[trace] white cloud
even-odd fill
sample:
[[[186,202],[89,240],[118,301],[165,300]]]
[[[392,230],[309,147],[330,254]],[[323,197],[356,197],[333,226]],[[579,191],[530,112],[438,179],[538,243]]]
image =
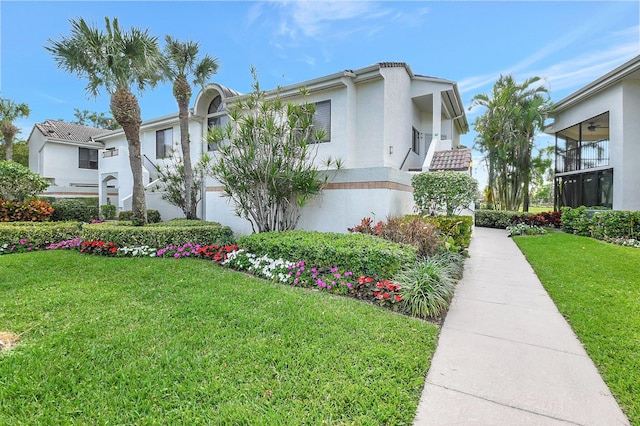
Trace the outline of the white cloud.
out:
[[[564,92],[571,89],[576,90],[596,79],[636,56],[640,53],[640,44],[639,40],[640,26],[634,26],[598,37],[597,44],[588,38],[581,39],[595,29],[587,25],[576,30],[546,46],[512,66],[505,69],[481,75],[469,77],[458,82],[462,94],[483,92],[487,93],[500,75],[511,74],[519,80],[535,75],[544,79],[552,92]],[[558,57],[563,59],[545,67],[544,62],[549,62]],[[586,45],[591,46],[585,50]]]

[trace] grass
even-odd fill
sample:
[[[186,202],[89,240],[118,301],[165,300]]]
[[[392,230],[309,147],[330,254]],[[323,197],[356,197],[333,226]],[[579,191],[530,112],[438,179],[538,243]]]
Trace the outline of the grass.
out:
[[[556,232],[542,236],[514,238],[560,311],[568,321],[584,345],[586,350],[632,424],[640,426],[640,249],[623,247],[605,243],[594,239]]]
[[[438,328],[432,324],[396,314],[365,303],[318,292],[272,284],[195,259],[113,258],[83,255],[76,252],[50,251],[0,256],[1,331],[17,332],[22,339],[17,347],[0,353],[0,424],[220,424],[255,425],[312,424],[399,425],[412,423],[437,339]]]

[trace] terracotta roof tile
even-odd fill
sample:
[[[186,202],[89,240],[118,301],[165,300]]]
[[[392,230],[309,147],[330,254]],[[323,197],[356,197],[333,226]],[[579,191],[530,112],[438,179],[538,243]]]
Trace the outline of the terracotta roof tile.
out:
[[[455,149],[435,152],[429,169],[431,171],[448,170],[461,171],[469,169],[472,157],[470,149],[467,148],[463,149]]]
[[[96,128],[62,121],[47,120],[43,123],[36,123],[35,125],[42,134],[47,137],[77,142],[83,142],[87,143],[92,142],[92,139],[100,135],[105,134],[110,132],[110,130]]]

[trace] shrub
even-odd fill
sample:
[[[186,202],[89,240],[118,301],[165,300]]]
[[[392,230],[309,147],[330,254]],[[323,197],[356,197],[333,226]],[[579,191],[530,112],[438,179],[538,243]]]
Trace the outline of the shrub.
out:
[[[53,212],[52,206],[46,202],[38,200],[32,200],[25,202],[21,202],[7,201],[0,199],[0,222],[41,222],[49,220],[49,219]]]
[[[589,212],[587,212],[586,207],[583,206],[575,209],[568,207],[564,207],[561,209],[562,213],[562,219],[561,217],[563,231],[573,234],[584,236],[592,236],[591,229],[592,224]]]
[[[634,239],[640,237],[640,212],[636,211],[604,211],[600,212],[595,212],[592,219],[594,237],[601,239],[605,237],[614,238],[621,238]]]
[[[159,211],[151,209],[147,210],[147,222],[150,224],[158,223],[161,222],[161,217]],[[119,212],[118,220],[123,221],[133,221],[133,214],[131,210]]]
[[[506,228],[508,232],[509,237],[513,236],[522,235],[538,235],[547,233],[545,229],[537,225],[529,225],[524,223],[520,223],[515,225],[511,225]]]
[[[551,211],[547,212],[541,212],[527,217],[523,215],[523,223],[534,226],[552,226],[557,228],[561,228],[561,219],[562,213],[558,211]]]
[[[355,226],[352,228],[347,228],[347,231],[351,233],[361,233],[365,234],[381,236],[382,232],[382,228],[384,227],[384,222],[380,221],[373,227],[373,221],[370,217],[366,217],[362,219],[360,224]]]
[[[42,222],[38,223],[24,222],[11,222],[9,223],[0,223],[0,244],[7,243],[11,244],[19,242],[21,240],[26,240],[35,245],[42,247],[78,237],[81,230],[81,225],[77,222]]]
[[[339,267],[350,271],[357,276],[362,275],[380,278],[390,278],[402,267],[415,261],[417,248],[408,245],[391,242],[375,236],[356,233],[352,234],[325,233],[299,230],[263,233],[240,237],[238,241],[239,246],[256,255],[268,255],[275,258],[297,261],[303,261],[307,264],[319,267]]]
[[[211,221],[208,225],[183,227],[177,226],[126,226],[108,223],[84,225],[81,236],[85,241],[98,240],[115,242],[120,246],[141,246],[145,245],[157,248],[188,243],[204,245],[214,244],[223,245],[235,243],[233,233],[230,228]]]
[[[423,214],[438,213],[444,211],[449,216],[453,215],[457,210],[461,210],[470,206],[474,199],[478,186],[477,181],[467,174],[451,171],[438,171],[436,172],[427,172],[414,175],[412,179],[412,185],[414,189],[413,195],[416,206]]]
[[[180,218],[178,219],[172,219],[166,222],[151,223],[147,226],[154,227],[184,227],[201,226],[205,226],[213,224],[216,225],[220,225],[215,222],[209,222],[204,220],[194,219],[184,219]]]
[[[11,160],[0,161],[0,199],[12,201],[22,202],[43,192],[49,187],[49,181],[32,172],[29,168]]]
[[[523,218],[529,217],[530,213],[524,213],[512,211],[490,210],[475,210],[475,226],[504,229],[511,225],[520,223],[526,219]]]
[[[420,261],[409,267],[402,270],[395,278],[401,283],[402,308],[407,314],[421,318],[437,318],[442,316],[446,311],[453,296],[459,272],[459,264],[462,260],[456,261],[452,256],[463,257],[458,254],[449,253],[443,256],[437,255]]]
[[[54,210],[51,219],[55,221],[76,221],[88,223],[99,218],[98,207],[98,199],[92,199],[82,200],[78,199],[60,199],[51,203]]]
[[[117,208],[116,206],[111,204],[106,204],[108,205],[104,205],[100,206],[101,213],[103,218],[106,220],[114,220],[116,217]]]
[[[470,216],[425,216],[423,219],[435,225],[442,235],[453,240],[454,245],[461,248],[468,248],[470,244],[473,227],[473,218]]]
[[[435,225],[425,220],[418,216],[407,216],[400,218],[390,218],[382,228],[380,236],[390,241],[398,243],[408,244],[417,247],[417,254],[422,257],[427,257],[433,255],[438,249],[440,238],[440,233]]]

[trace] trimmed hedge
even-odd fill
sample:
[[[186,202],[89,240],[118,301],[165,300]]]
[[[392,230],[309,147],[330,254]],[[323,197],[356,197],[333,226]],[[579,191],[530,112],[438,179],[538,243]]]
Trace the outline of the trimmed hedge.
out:
[[[181,245],[187,243],[206,245],[225,245],[235,243],[232,230],[215,222],[209,222],[205,225],[197,226],[160,226],[134,226],[106,223],[85,225],[80,236],[86,241],[98,240],[116,243],[120,246],[139,246],[146,245],[158,249],[172,245]]]
[[[81,224],[78,222],[41,222],[37,223],[25,222],[13,222],[9,223],[0,223],[0,244],[8,243],[11,244],[16,243],[23,239],[37,246],[43,247],[48,245],[75,238],[79,236],[81,232]]]
[[[160,214],[158,210],[149,209],[147,212],[147,222],[150,224],[159,223],[161,222],[161,218]],[[132,211],[128,210],[129,211],[123,211],[119,213],[118,220],[123,221],[132,221]]]
[[[239,237],[238,243],[241,248],[257,255],[268,255],[274,258],[280,258],[291,261],[303,261],[308,265],[319,268],[324,267],[337,267],[350,271],[356,276],[364,275],[380,279],[393,277],[401,268],[416,261],[416,247],[408,245],[395,243],[375,236],[357,233],[353,234],[325,233],[313,231],[295,230],[297,231],[268,232]]]
[[[481,227],[485,227],[502,229],[506,229],[508,226],[524,222],[524,218],[528,217],[531,214],[512,211],[490,210],[475,210],[475,225]]]
[[[562,228],[565,232],[585,236],[593,237],[599,239],[606,237],[613,238],[632,238],[636,239],[640,238],[640,212],[636,211],[594,211],[583,206],[574,209],[567,207],[562,208]]]

